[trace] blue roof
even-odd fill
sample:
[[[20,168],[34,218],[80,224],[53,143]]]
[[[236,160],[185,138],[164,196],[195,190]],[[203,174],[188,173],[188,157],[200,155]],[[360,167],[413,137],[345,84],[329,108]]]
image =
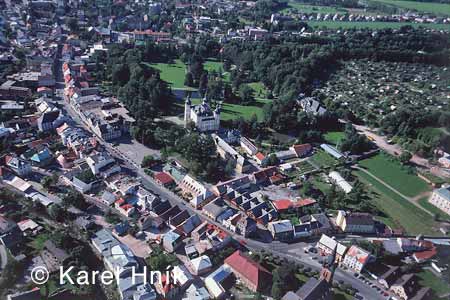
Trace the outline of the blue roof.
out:
[[[31,160],[37,162],[41,162],[50,159],[52,156],[48,148],[44,148],[43,150],[36,153],[30,158]]]

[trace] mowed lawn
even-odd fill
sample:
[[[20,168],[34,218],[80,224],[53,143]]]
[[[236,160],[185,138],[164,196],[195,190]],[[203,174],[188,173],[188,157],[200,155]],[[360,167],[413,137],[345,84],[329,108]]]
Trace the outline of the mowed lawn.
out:
[[[260,122],[263,118],[263,106],[271,101],[266,99],[256,99],[254,104],[250,105],[240,105],[236,104],[222,103],[221,114],[221,120],[224,121],[234,120],[241,117],[247,120],[250,120],[254,114],[255,114]],[[192,104],[196,105],[200,103],[202,99],[192,99]],[[177,103],[177,105],[181,105],[184,107],[184,103]]]
[[[450,4],[444,3],[421,2],[419,1],[396,0],[395,0],[371,0],[373,1],[382,3],[394,6],[401,8],[415,10],[422,12],[431,13],[438,15],[450,15]]]
[[[444,295],[450,293],[450,285],[442,280],[442,279],[435,276],[431,271],[427,270],[422,270],[421,272],[416,275],[419,277],[419,281],[422,286],[430,287],[436,295],[436,299],[440,297],[438,296]]]
[[[331,144],[336,145],[343,139],[345,135],[344,132],[340,131],[331,131],[324,134],[324,137],[327,142]]]
[[[159,70],[161,79],[169,83],[173,89],[180,89],[197,90],[194,88],[188,87],[184,85],[185,76],[186,72],[186,65],[180,60],[178,59],[173,62],[175,63],[167,64],[169,63],[146,64],[150,66]],[[209,60],[204,63],[205,70],[212,71],[212,70],[219,71],[223,66],[222,62]],[[229,81],[229,72],[223,73],[225,81]]]
[[[404,26],[411,26],[415,28],[422,27],[431,29],[442,30],[449,30],[450,25],[446,24],[437,24],[429,23],[421,24],[417,23],[395,22],[361,22],[339,21],[307,21],[308,25],[319,29],[323,27],[331,29],[362,29],[366,28],[373,29],[384,29],[389,28],[394,29],[398,29]]]
[[[386,154],[382,153],[367,159],[363,160],[359,162],[359,165],[367,170],[375,176],[382,180],[406,196],[413,197],[423,192],[430,190],[430,188],[426,182],[414,174],[410,174],[403,168],[399,162],[390,159],[390,157]]]
[[[367,174],[361,171],[355,171],[354,173],[358,178],[362,182],[366,185],[374,204],[384,213],[385,217],[379,218],[388,225],[395,228],[403,228],[407,233],[415,235],[417,234],[442,235],[433,228],[435,224],[433,217],[420,209],[389,189]]]

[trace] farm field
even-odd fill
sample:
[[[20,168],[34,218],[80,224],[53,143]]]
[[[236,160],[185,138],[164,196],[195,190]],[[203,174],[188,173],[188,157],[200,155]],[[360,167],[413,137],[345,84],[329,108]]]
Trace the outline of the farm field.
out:
[[[393,160],[386,154],[382,153],[365,160],[360,161],[359,165],[367,170],[375,176],[384,181],[401,193],[409,197],[413,197],[423,192],[430,190],[430,188],[426,182],[414,174],[408,173],[399,162]]]
[[[412,10],[415,10],[420,12],[431,13],[438,15],[450,15],[450,4],[442,3],[422,2],[418,1],[396,0],[370,0],[373,1],[378,2],[389,5],[395,6],[401,8]]]
[[[307,24],[312,27],[319,28],[323,27],[331,29],[354,29],[352,28],[360,29],[364,28],[375,29],[383,29],[387,28],[398,29],[404,26],[409,25],[416,28],[421,27],[432,29],[441,30],[450,30],[450,29],[448,24],[433,24],[429,23],[421,24],[417,23],[395,22],[359,22],[341,21],[337,22],[333,21],[308,21]]]
[[[386,217],[377,217],[390,226],[397,228],[402,227],[407,233],[414,234],[421,234],[419,233],[434,235],[438,234],[436,230],[433,227],[435,224],[431,216],[398,195],[368,175],[360,171],[355,171],[354,174],[366,185],[375,204]]]

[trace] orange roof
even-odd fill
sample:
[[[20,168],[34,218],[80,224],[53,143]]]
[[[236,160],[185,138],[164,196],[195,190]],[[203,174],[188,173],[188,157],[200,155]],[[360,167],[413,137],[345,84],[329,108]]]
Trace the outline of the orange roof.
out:
[[[259,152],[255,154],[255,157],[259,159],[261,161],[265,159],[265,157],[263,153]]]

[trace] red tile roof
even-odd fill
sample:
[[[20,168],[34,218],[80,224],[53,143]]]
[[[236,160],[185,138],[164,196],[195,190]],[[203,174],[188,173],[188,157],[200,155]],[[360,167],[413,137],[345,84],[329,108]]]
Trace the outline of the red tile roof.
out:
[[[428,260],[435,256],[437,254],[437,250],[435,247],[431,247],[433,248],[423,251],[414,253],[413,255],[416,260],[419,261],[419,262]]]
[[[269,282],[272,276],[270,272],[259,264],[252,260],[241,252],[242,251],[238,250],[231,255],[225,259],[224,263],[231,267],[234,272],[240,274],[238,275],[245,278],[250,282],[255,285],[258,290],[262,288],[264,284]]]
[[[292,207],[293,207],[293,202],[291,200],[287,199],[282,199],[280,200],[276,200],[272,202],[273,206],[279,211],[286,210]]]
[[[308,153],[312,150],[312,148],[311,144],[302,144],[298,145],[293,145],[292,147],[296,153],[299,157],[306,155]]]
[[[255,154],[255,157],[259,159],[261,161],[265,159],[265,157],[263,153],[259,152]]]
[[[157,181],[164,185],[169,184],[175,181],[174,180],[169,174],[168,174],[164,172],[160,172],[156,174],[155,173],[154,177]]]

